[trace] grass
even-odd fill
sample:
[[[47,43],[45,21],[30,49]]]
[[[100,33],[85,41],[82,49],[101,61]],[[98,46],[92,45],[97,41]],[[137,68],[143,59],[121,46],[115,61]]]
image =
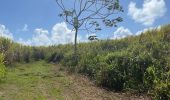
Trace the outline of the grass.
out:
[[[64,76],[60,73],[62,72],[56,72],[53,70],[53,66],[52,64],[48,64],[42,61],[39,61],[39,62],[27,64],[15,64],[15,67],[13,67],[7,68],[8,71],[6,80],[2,83],[0,85],[0,100],[26,100],[24,99],[33,100],[44,100],[48,99],[53,100],[60,99],[58,100],[63,100],[64,98],[62,94],[63,91],[65,86],[70,83],[67,81],[66,77],[62,77]]]
[[[28,64],[22,63],[17,63],[12,66],[7,68],[7,75],[5,80],[4,81],[0,83],[0,100],[116,100],[134,98],[136,97],[131,97],[124,95],[119,95],[114,93],[95,86],[90,80],[83,76],[82,76],[75,74],[68,73],[63,69],[59,65],[49,64],[44,61],[37,61],[39,62],[29,63]],[[142,100],[143,98],[141,99],[135,99],[138,100]]]

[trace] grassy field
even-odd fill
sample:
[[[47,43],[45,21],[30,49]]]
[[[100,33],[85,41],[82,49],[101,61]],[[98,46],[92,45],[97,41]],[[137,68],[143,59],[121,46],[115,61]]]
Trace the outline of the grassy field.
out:
[[[56,100],[55,99],[63,100],[63,98],[64,98],[62,94],[63,88],[69,84],[70,84],[66,79],[64,76],[63,78],[61,74],[60,76],[60,73],[55,74],[53,70],[52,72],[52,66],[51,64],[47,64],[44,62],[36,62],[38,63],[26,64],[18,64],[14,65],[17,67],[13,68],[8,68],[8,72],[6,80],[1,84],[0,85],[0,99],[5,100],[26,100],[24,99],[33,100],[45,100],[48,98]]]
[[[15,66],[6,68],[8,71],[6,79],[1,83],[0,84],[0,100],[118,100],[123,98],[125,99],[129,98],[133,98],[138,100],[143,98],[144,97],[141,98],[133,96],[134,97],[123,96],[117,93],[117,94],[95,86],[92,82],[85,77],[83,76],[68,73],[64,70],[58,65],[50,64],[48,64],[43,61],[38,62],[26,64],[15,64]]]

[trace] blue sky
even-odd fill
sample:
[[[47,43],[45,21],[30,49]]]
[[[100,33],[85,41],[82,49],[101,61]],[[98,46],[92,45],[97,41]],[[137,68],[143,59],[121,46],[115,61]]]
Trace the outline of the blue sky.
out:
[[[60,12],[59,8],[56,3],[55,0],[0,0],[0,36],[10,38],[17,42],[26,44],[31,45],[45,45],[65,43],[72,42],[74,39],[74,32],[72,31],[72,27],[67,25],[58,15]],[[136,35],[145,30],[160,26],[160,25],[169,24],[170,20],[170,0],[120,0],[122,7],[123,5],[124,12],[119,14],[124,20],[123,22],[119,23],[117,28],[105,28],[105,26],[101,32],[95,33],[101,39],[112,38],[122,38],[131,35]],[[79,33],[79,38],[78,36],[79,41],[87,41],[87,32],[81,31]]]

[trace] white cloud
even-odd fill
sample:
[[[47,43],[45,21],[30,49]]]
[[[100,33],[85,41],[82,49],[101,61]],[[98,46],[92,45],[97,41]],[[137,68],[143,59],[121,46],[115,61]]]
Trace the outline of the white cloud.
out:
[[[38,28],[34,30],[35,34],[34,36],[33,34],[32,43],[34,45],[40,46],[43,45],[50,45],[51,43],[48,30],[42,29],[43,28]]]
[[[157,18],[159,18],[163,16],[164,16],[165,12],[166,12],[166,8],[165,1],[163,0],[144,0],[144,2],[142,6],[142,8],[138,8],[136,7],[136,3],[132,2],[130,2],[128,10],[128,16],[129,14],[132,18],[133,19],[137,22],[144,24],[142,25],[146,25],[148,26],[153,24]]]
[[[137,33],[132,33],[131,30],[127,29],[129,28],[120,27],[113,33],[114,35],[110,38],[113,39],[120,39],[130,36],[136,36],[146,32],[154,29],[159,30],[161,29],[161,26],[156,26],[158,27],[152,27],[146,28],[136,32]]]
[[[119,27],[113,34],[115,35],[111,38],[114,39],[119,39],[127,37],[133,35],[133,33],[127,28],[125,28],[121,26],[122,27]]]
[[[50,39],[48,30],[42,29],[43,28],[38,28],[34,30],[34,34],[35,33],[32,38],[28,40],[23,40],[21,37],[18,41],[18,42],[26,45],[43,46],[41,45],[50,45],[51,44],[51,40]]]
[[[26,23],[21,31],[25,32],[29,30],[28,27],[28,25]]]
[[[69,29],[68,28],[65,22],[61,22],[63,23],[57,23],[57,24],[53,26],[51,33],[52,34],[51,39],[53,43],[62,44],[68,43],[72,43],[74,40],[75,31],[73,31]]]
[[[16,42],[26,45],[32,45],[32,41],[30,40],[28,40],[26,41],[21,38],[18,38],[20,39]]]
[[[51,34],[48,30],[40,28],[35,29],[34,32],[35,33],[31,39],[27,40],[24,41],[23,39],[19,39],[18,42],[21,43],[25,44],[26,45],[32,45],[39,46],[46,45],[44,46],[53,45],[60,44],[73,43],[74,41],[74,39],[75,31],[70,30],[66,24],[65,22],[61,22],[63,23],[58,23],[53,26],[51,30]],[[81,38],[79,35],[77,38],[77,39],[79,43]]]
[[[13,34],[4,26],[6,25],[1,25],[0,23],[0,37],[5,37],[6,38],[13,39]]]
[[[60,44],[73,43],[74,41],[74,31],[71,30],[67,27],[66,23],[62,22],[64,23],[58,23],[52,27],[51,34],[48,30],[41,28],[36,28],[34,31],[35,35],[34,33],[33,37],[27,40],[22,39],[24,38],[18,38],[20,39],[16,42],[21,43],[26,45],[43,46],[53,45]],[[135,33],[132,33],[128,28],[120,27],[114,32],[114,36],[110,39],[117,39],[126,38],[124,37],[139,35],[143,32],[145,32],[149,30],[155,29],[159,29],[162,27],[160,26],[156,27],[154,27],[146,28],[142,30]],[[13,39],[13,35],[5,26],[0,24],[0,36],[8,38]],[[80,36],[77,37],[78,42],[89,42],[89,41],[85,39]],[[84,37],[88,38],[88,36],[93,35],[97,35],[95,34],[88,34]]]

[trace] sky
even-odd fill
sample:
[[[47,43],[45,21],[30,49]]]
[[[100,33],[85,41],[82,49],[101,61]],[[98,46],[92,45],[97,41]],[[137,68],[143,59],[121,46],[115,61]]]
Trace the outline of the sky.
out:
[[[65,23],[58,15],[61,11],[57,4],[55,0],[0,0],[0,36],[3,37],[12,39],[16,42],[21,43],[27,45],[32,45],[36,46],[47,45],[61,44],[70,43],[74,41],[74,32],[72,29],[72,27]],[[118,27],[107,28],[103,26],[102,31],[95,33],[88,33],[85,31],[79,31],[78,38],[78,42],[87,42],[89,35],[93,34],[97,35],[99,39],[118,39],[126,37],[132,35],[138,35],[142,32],[153,28],[157,28],[163,25],[170,24],[170,0],[120,0],[120,3],[123,7],[124,12],[117,15],[123,18],[123,22],[117,24]],[[72,5],[71,2],[68,7]]]

